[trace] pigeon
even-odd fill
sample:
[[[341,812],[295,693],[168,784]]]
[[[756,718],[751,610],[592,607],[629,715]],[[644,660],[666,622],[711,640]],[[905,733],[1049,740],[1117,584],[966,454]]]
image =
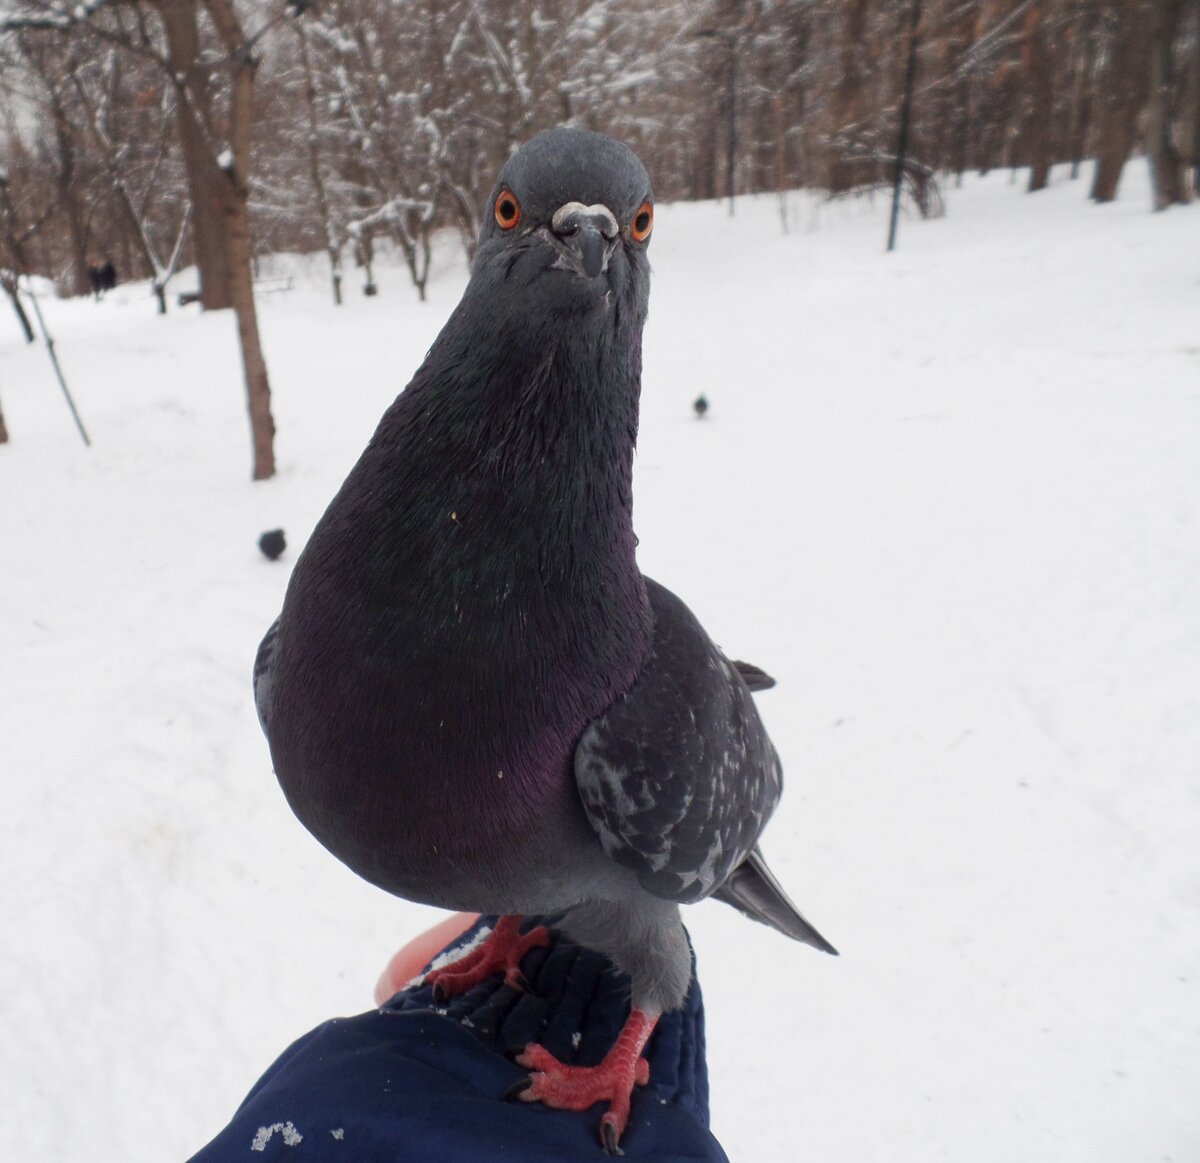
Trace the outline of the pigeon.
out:
[[[509,158],[492,192],[464,296],[321,518],[294,567],[279,617],[262,641],[254,668],[255,699],[279,783],[296,816],[327,849],[369,882],[403,898],[449,909],[500,915],[486,942],[429,977],[442,997],[461,993],[494,972],[521,989],[520,959],[548,935],[521,929],[523,914],[555,915],[554,927],[630,976],[631,1011],[616,1043],[599,1064],[565,1064],[533,1043],[516,1060],[531,1072],[509,1097],[579,1110],[607,1101],[598,1136],[608,1154],[619,1154],[634,1088],[649,1078],[642,1051],[659,1017],[682,1006],[690,984],[690,954],[679,906],[713,895],[798,941],[836,952],[795,908],[769,871],[757,843],[782,791],[780,763],[750,696],[772,682],[761,669],[726,659],[682,600],[639,570],[632,516],[632,468],[638,421],[654,201],[648,173],[628,146],[591,131],[562,127],[535,135]]]
[[[703,419],[709,410],[709,403],[705,395],[701,394],[695,400],[693,404],[693,409],[698,419]]]
[[[273,561],[278,559],[286,549],[286,541],[283,529],[275,529],[263,533],[258,542],[259,549],[267,559]]]

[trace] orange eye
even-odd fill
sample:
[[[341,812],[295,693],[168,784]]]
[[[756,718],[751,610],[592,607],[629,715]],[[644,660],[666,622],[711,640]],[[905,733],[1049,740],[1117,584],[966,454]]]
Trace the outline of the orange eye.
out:
[[[513,229],[519,222],[521,218],[521,207],[515,195],[508,191],[502,191],[495,201],[494,214],[496,222],[502,229],[507,230]]]
[[[630,224],[630,235],[636,242],[642,242],[646,240],[651,232],[653,224],[653,204],[647,200],[639,207]]]

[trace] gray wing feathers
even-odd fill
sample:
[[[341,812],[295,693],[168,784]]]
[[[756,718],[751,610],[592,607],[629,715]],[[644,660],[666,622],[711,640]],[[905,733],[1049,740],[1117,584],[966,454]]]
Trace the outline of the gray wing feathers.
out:
[[[683,602],[647,578],[655,624],[652,653],[629,692],[586,730],[575,752],[575,775],[584,808],[608,856],[634,871],[647,891],[684,904],[704,898],[723,882],[753,848],[778,799],[781,785],[780,765],[739,670],[720,653]]]
[[[271,664],[279,623],[277,618],[271,625],[259,646],[256,656],[253,671],[253,686],[256,709],[260,723],[265,733],[267,730],[267,715],[271,684]]]

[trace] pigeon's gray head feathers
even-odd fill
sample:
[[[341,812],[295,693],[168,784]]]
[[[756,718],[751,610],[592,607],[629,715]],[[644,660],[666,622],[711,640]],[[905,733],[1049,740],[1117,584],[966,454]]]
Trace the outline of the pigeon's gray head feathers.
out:
[[[649,268],[646,253],[653,222],[653,195],[648,174],[630,148],[608,137],[582,129],[562,128],[539,133],[522,146],[505,165],[487,204],[471,281],[502,287],[507,296],[518,292],[530,308],[558,315],[596,307],[626,304],[637,317],[645,317]]]

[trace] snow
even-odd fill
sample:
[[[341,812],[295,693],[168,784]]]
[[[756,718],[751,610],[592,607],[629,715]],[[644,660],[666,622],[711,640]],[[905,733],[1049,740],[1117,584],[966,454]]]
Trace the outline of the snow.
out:
[[[429,971],[441,969],[448,965],[465,957],[481,945],[491,933],[491,928],[487,926],[483,926],[467,941],[453,944],[433,958],[429,963]],[[407,984],[414,988],[423,984],[426,979],[427,974],[419,974]],[[470,1023],[464,1019],[464,1024]]]
[[[297,1146],[303,1139],[303,1135],[299,1133],[293,1123],[289,1120],[285,1123],[277,1122],[269,1126],[263,1126],[258,1129],[251,1143],[250,1150],[263,1153],[274,1134],[279,1133],[284,1144],[288,1146]]]
[[[783,758],[788,787],[764,846],[783,883],[843,956],[822,957],[709,902],[687,911],[706,994],[714,1128],[734,1160],[814,1158],[829,1163],[1087,1163],[1200,1158],[1200,536],[1200,211],[1188,207],[1153,216],[1140,163],[1112,206],[1089,205],[1085,177],[1028,197],[1001,172],[948,191],[948,218],[902,222],[897,254],[883,255],[886,203],[792,201],[793,232],[782,236],[776,199],[659,208],[635,509],[644,569],[681,593],[730,653],[766,667],[780,684],[758,698]],[[94,448],[81,447],[43,349],[21,344],[11,312],[0,310],[0,392],[13,443],[0,449],[0,694],[0,910],[6,919],[0,1059],[6,1159],[68,1160],[79,1142],[101,1163],[184,1158],[212,1136],[283,1046],[321,1020],[370,1008],[372,984],[394,948],[437,918],[434,911],[387,898],[338,865],[294,821],[271,775],[248,684],[256,644],[280,606],[289,561],[460,295],[466,270],[443,239],[424,307],[397,267],[380,266],[381,295],[331,307],[322,262],[294,262],[295,290],[259,303],[278,421],[279,478],[254,486],[231,316],[180,311],[157,320],[148,287],[122,287],[104,300],[41,304]],[[256,551],[258,534],[282,525],[292,548],[274,565]],[[713,406],[703,421],[690,408],[701,391]]]

